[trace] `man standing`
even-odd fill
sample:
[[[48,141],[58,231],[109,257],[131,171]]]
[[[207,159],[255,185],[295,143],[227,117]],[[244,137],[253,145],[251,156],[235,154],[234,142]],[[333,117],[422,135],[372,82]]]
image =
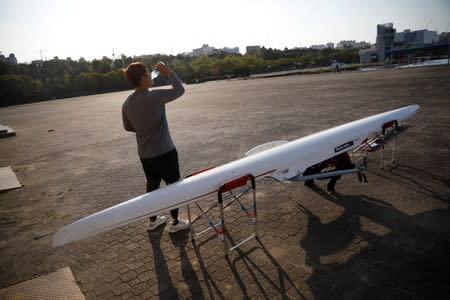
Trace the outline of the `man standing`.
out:
[[[138,152],[147,180],[147,193],[159,188],[161,180],[164,180],[166,184],[171,184],[179,180],[180,176],[177,151],[171,138],[168,126],[166,114],[165,105],[183,95],[185,91],[181,81],[173,71],[162,62],[156,64],[155,69],[164,75],[168,77],[172,85],[171,89],[149,89],[153,84],[151,76],[146,66],[138,61],[130,64],[125,70],[126,78],[131,82],[135,89],[134,93],[127,97],[122,107],[122,112],[123,124],[126,131],[135,132],[138,146]],[[175,232],[185,229],[189,227],[189,223],[184,220],[178,219],[178,208],[171,211],[172,220],[169,225],[169,232]],[[166,222],[167,218],[164,216],[153,216],[149,218],[149,230],[153,230]]]

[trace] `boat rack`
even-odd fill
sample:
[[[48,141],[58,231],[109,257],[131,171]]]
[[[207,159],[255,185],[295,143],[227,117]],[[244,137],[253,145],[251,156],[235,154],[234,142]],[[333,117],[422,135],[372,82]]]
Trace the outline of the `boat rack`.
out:
[[[377,153],[379,157],[380,161],[380,169],[384,169],[385,165],[386,166],[392,165],[396,163],[396,150],[398,130],[399,126],[397,120],[391,120],[391,121],[384,123],[382,127],[382,132],[374,137],[370,139],[365,140],[359,147],[353,150],[352,154],[354,154],[361,151],[363,154],[363,159],[367,160],[366,159],[367,153],[372,152]],[[385,161],[386,157],[385,152],[386,147],[391,150],[391,160]],[[386,139],[391,136],[393,136],[393,145],[390,147]]]
[[[330,178],[336,176],[340,176],[348,174],[357,173],[358,173],[358,177],[360,181],[363,181],[363,177],[365,182],[367,182],[367,180],[365,176],[365,174],[361,174],[362,169],[358,168],[351,168],[353,169],[348,169],[336,171],[327,171],[315,174],[302,176],[297,176],[288,180],[292,181],[296,181],[295,182],[311,180],[318,179],[325,179]]]
[[[253,238],[258,239],[257,228],[257,217],[256,194],[256,188],[255,177],[250,174],[246,174],[235,178],[221,184],[217,192],[217,202],[206,208],[202,208],[197,200],[194,204],[201,214],[192,220],[192,217],[190,205],[187,205],[188,218],[191,225],[190,227],[191,233],[191,241],[195,244],[195,238],[199,236],[212,231],[217,235],[218,239],[222,242],[225,256],[227,256],[229,252],[234,250],[253,239]],[[253,226],[253,233],[239,242],[234,242],[226,228],[224,210],[235,202],[237,202],[240,208],[248,219],[250,219]],[[244,206],[244,204],[238,199],[251,189],[252,191],[252,208],[250,209]],[[193,229],[193,224],[201,219],[206,219],[207,227],[197,232]],[[211,210],[218,207],[220,213],[219,222],[215,223],[208,215]],[[208,167],[188,174],[185,178],[204,172],[215,167]]]

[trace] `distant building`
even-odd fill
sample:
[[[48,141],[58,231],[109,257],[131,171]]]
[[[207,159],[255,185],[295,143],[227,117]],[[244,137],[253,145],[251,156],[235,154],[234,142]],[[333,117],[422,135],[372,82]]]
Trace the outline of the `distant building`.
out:
[[[344,40],[339,42],[338,42],[336,46],[336,48],[356,48],[356,41],[354,40]]]
[[[233,54],[237,54],[241,53],[239,51],[239,47],[227,48],[229,47],[225,47],[219,50],[220,51],[227,53]]]
[[[448,41],[450,38],[450,32],[442,32],[442,33],[438,35],[438,39],[439,43],[441,41]]]
[[[31,61],[31,64],[39,67],[43,65],[43,60],[35,60]]]
[[[246,53],[250,53],[254,51],[259,51],[261,48],[262,47],[258,45],[256,46],[247,46],[246,49]]]
[[[393,23],[388,23],[384,24],[378,24],[377,27],[377,35],[376,42],[378,62],[384,62],[386,59],[386,54],[391,48],[393,44],[396,31],[396,30],[397,29],[393,28]]]
[[[17,58],[15,57],[14,53],[10,53],[8,57],[5,57],[2,53],[0,56],[0,60],[1,62],[5,62],[16,65],[17,64],[18,64]]]
[[[402,32],[396,33],[395,36],[394,40],[396,43],[413,44],[418,44],[416,43],[425,44],[430,44],[438,40],[439,37],[436,31],[430,31],[426,29],[422,30],[412,31],[408,29]]]
[[[320,50],[321,49],[334,48],[334,43],[330,42],[326,44],[311,45],[310,48],[312,49],[316,49]]]
[[[370,47],[372,48],[362,49],[359,50],[360,62],[362,64],[374,62],[378,61],[377,60],[377,48],[374,46]]]
[[[201,48],[195,49],[193,49],[193,56],[195,57],[203,55],[206,55],[213,54],[215,49],[213,47],[209,47],[209,45],[208,44],[204,44]]]
[[[394,40],[395,43],[404,43],[405,41],[405,34],[409,33],[411,31],[409,30],[404,30],[403,32],[399,32],[395,33]]]
[[[370,42],[362,41],[357,42],[354,40],[344,40],[337,43],[336,48],[367,48],[371,46]]]
[[[309,48],[319,50],[327,48],[326,47],[326,45],[322,44],[318,44],[320,45],[311,45],[311,47]]]
[[[184,53],[180,53],[180,55],[188,57],[187,56],[193,57],[191,56],[193,56],[193,52],[182,52]]]
[[[370,48],[372,46],[370,42],[362,41],[358,42],[356,42],[356,48]]]
[[[218,53],[222,52],[239,54],[239,48],[237,47],[231,48],[225,47],[221,49],[217,49],[213,47],[211,47],[207,44],[204,44],[201,48],[195,49],[193,49],[192,56],[195,57],[203,55],[209,55]]]
[[[446,34],[442,32],[439,36],[436,31],[429,31],[428,29],[412,31],[408,29],[397,33],[392,23],[385,24],[377,24],[376,57],[378,62],[385,62],[389,57],[389,61],[394,62],[394,63],[422,59],[425,57],[440,57],[448,55],[449,44],[447,40],[445,40]],[[359,52],[361,63],[374,62],[374,48],[361,50]]]
[[[18,62],[14,54],[12,52],[7,59],[7,61],[11,64],[16,64],[14,65],[18,64]]]

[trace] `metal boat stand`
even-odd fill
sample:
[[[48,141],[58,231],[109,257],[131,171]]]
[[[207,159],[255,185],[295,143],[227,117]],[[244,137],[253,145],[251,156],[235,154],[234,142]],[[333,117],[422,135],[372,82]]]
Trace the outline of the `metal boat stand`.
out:
[[[382,128],[382,132],[374,137],[365,141],[357,148],[353,150],[353,154],[362,150],[364,159],[366,159],[366,153],[373,152],[378,154],[380,161],[380,169],[384,169],[385,165],[386,166],[392,165],[396,163],[396,156],[397,152],[396,150],[398,130],[399,126],[397,120],[393,120],[383,124]],[[390,148],[391,152],[391,160],[385,161],[386,158],[385,151],[386,148]],[[391,147],[389,145],[386,139],[391,135],[393,135],[393,143]]]
[[[190,227],[191,233],[191,241],[195,244],[195,238],[209,232],[213,231],[222,243],[224,251],[224,255],[227,256],[229,252],[234,250],[253,239],[258,237],[257,232],[257,217],[256,194],[256,185],[254,176],[250,174],[247,174],[233,179],[226,182],[222,183],[217,192],[217,202],[204,209],[199,205],[199,201],[194,203],[200,213],[194,220],[192,217],[190,205],[187,206],[188,218],[191,225]],[[237,202],[240,208],[244,213],[246,217],[250,219],[253,226],[253,232],[251,235],[239,242],[232,242],[230,234],[226,227],[224,212],[225,209],[235,202]],[[250,209],[245,207],[239,198],[251,189],[252,191],[252,208]],[[219,209],[220,217],[219,222],[215,223],[208,215],[211,210],[218,207]],[[193,223],[197,222],[201,218],[205,220],[208,226],[205,228],[196,232],[193,227]],[[211,169],[214,167],[209,167],[204,169],[194,172],[186,176],[186,178],[206,171]],[[218,219],[216,215],[214,219]]]

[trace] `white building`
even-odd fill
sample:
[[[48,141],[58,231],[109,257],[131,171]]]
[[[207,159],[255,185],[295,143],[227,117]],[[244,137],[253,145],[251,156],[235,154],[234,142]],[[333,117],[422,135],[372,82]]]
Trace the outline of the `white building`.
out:
[[[239,47],[227,48],[229,47],[225,47],[219,50],[222,51],[226,53],[237,54],[241,53],[239,51]]]
[[[310,46],[311,49],[319,49],[317,50],[330,48],[333,49],[334,47],[334,43],[330,42],[329,42],[325,44],[313,45]]]
[[[221,52],[238,54],[240,53],[239,51],[239,47],[235,47],[231,48],[225,47],[221,49],[217,49],[213,47],[211,47],[207,44],[204,44],[201,48],[195,49],[193,49],[192,56],[195,57],[203,55],[208,55],[215,54]]]
[[[371,43],[369,42],[363,41],[358,42],[356,44],[356,48],[367,48],[371,47]]]
[[[319,49],[324,49],[327,47],[323,44],[318,44],[320,45],[310,45],[312,46],[309,48],[314,49],[321,50]]]
[[[203,55],[206,55],[213,54],[215,50],[215,48],[211,47],[207,44],[204,44],[202,47],[197,49],[193,49],[193,56],[195,57]]]
[[[377,60],[377,49],[374,45],[372,48],[365,49],[361,49],[359,50],[360,62],[361,64],[374,62],[375,61]]]
[[[338,41],[336,48],[356,48],[356,41],[354,40],[343,40],[339,42]]]
[[[336,46],[336,48],[367,48],[371,46],[371,44],[370,42],[362,41],[357,42],[354,40],[341,40]]]
[[[43,65],[43,60],[33,60],[32,62],[31,60],[31,65],[34,65],[40,67]]]
[[[261,46],[257,45],[255,46],[247,46],[246,49],[246,53],[249,53],[253,51],[257,51],[261,49]]]
[[[402,42],[408,44],[422,43],[423,44],[430,44],[434,42],[438,39],[438,35],[436,31],[430,31],[426,29],[422,30],[420,30],[412,31],[408,29],[401,32],[399,32],[395,34],[394,41],[397,42]]]
[[[2,53],[0,56],[0,61],[4,62],[8,62],[8,63],[16,65],[17,64],[18,64],[17,58],[15,57],[14,53],[10,53],[8,57],[5,57]]]

